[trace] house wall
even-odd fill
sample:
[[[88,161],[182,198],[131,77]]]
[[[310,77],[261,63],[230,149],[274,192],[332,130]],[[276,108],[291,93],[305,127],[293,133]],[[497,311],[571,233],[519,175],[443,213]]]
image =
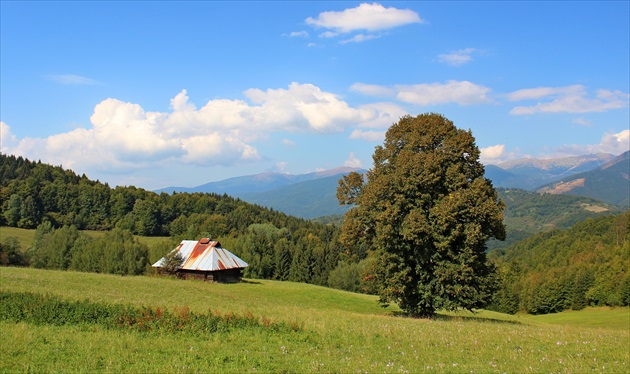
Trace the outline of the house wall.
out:
[[[226,269],[228,270],[213,271],[203,272],[205,271],[182,270],[178,270],[178,277],[185,279],[194,279],[212,282],[225,283],[229,283],[240,282],[242,278],[242,269]]]

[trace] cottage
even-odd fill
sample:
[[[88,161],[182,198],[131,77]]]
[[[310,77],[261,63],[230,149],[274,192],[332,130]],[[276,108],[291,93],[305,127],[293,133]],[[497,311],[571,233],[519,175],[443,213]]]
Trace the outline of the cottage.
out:
[[[198,241],[190,240],[183,240],[173,252],[178,251],[182,259],[182,262],[177,271],[178,276],[186,279],[191,278],[207,281],[226,283],[240,281],[242,277],[242,270],[249,265],[244,261],[227,250],[217,241],[213,241],[208,238],[204,238]],[[161,270],[167,261],[165,257],[151,265]]]

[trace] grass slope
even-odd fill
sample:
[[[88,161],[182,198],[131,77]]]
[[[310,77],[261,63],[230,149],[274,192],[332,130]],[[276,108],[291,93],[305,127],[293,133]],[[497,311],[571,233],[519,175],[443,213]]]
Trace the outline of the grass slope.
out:
[[[443,315],[433,320],[421,320],[395,316],[397,309],[387,310],[378,307],[375,297],[288,282],[254,281],[228,285],[148,277],[131,277],[17,268],[0,268],[0,289],[5,291],[49,293],[71,300],[85,300],[174,308],[188,306],[192,311],[206,312],[210,309],[226,313],[251,311],[254,315],[301,325],[303,330],[296,332],[282,332],[237,330],[200,338],[177,333],[132,332],[106,329],[89,325],[65,326],[36,325],[0,322],[0,371],[194,372],[505,372],[557,372],[626,371],[629,361],[630,327],[612,324],[609,328],[585,327],[566,318],[567,324],[553,326],[533,318],[492,313]],[[588,318],[604,318],[612,311],[594,308]],[[615,311],[615,318],[629,318],[628,308]]]

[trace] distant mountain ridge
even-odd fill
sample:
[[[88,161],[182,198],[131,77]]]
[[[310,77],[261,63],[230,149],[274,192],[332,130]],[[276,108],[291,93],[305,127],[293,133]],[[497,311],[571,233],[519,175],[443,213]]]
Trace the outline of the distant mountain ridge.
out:
[[[297,175],[271,172],[232,178],[221,181],[213,182],[190,188],[178,187],[169,187],[155,192],[202,192],[225,194],[240,198],[251,203],[272,208],[287,214],[307,219],[345,214],[349,207],[339,206],[336,197],[336,189],[341,176],[353,171],[365,173],[365,170],[347,167],[342,167],[324,171]],[[623,175],[624,166],[617,161],[625,155],[616,157],[609,154],[593,154],[583,156],[554,159],[523,159],[504,163],[499,166],[493,165],[485,165],[486,177],[493,181],[494,187],[511,189],[515,188],[534,192],[554,182],[565,181],[565,187],[571,186],[565,193],[573,194],[580,191],[577,187],[582,183],[579,179],[570,179],[575,176],[601,169],[609,171],[600,176],[597,183],[587,192],[577,194],[617,205],[628,206],[628,201],[624,202],[623,195],[628,195],[628,172],[626,167],[625,182],[618,177]],[[592,192],[607,187],[607,192]],[[618,182],[607,182],[605,178],[612,178]],[[611,186],[616,186],[613,193],[609,191]]]
[[[266,172],[258,174],[236,177],[214,182],[210,182],[205,184],[194,187],[168,187],[156,190],[155,192],[160,193],[187,192],[192,193],[197,192],[208,193],[227,194],[236,197],[240,197],[244,194],[253,194],[266,192],[298,183],[349,173],[360,169],[349,167],[340,167],[328,170],[296,175],[274,172]]]
[[[580,173],[564,178],[559,181],[543,186],[536,191],[543,193],[558,194],[569,194],[594,198],[609,203],[627,207],[630,206],[630,150],[623,154],[592,170]]]
[[[542,186],[582,172],[586,172],[597,168],[615,159],[616,156],[604,153],[552,159],[547,159],[525,158],[502,163],[498,165],[486,165],[486,177],[492,180],[495,187],[516,188],[520,188],[528,190],[535,190]]]

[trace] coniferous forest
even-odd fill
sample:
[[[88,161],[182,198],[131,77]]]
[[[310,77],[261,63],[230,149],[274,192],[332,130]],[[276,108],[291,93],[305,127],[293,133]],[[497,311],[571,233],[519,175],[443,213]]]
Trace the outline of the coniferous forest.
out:
[[[274,279],[317,284],[356,292],[375,293],[373,278],[381,265],[368,247],[350,251],[338,243],[339,230],[336,226],[297,218],[224,195],[195,193],[158,194],[131,186],[110,186],[63,168],[0,153],[0,225],[35,230],[34,244],[29,248],[21,248],[16,238],[4,237],[0,239],[0,265],[9,265],[130,275],[146,274],[151,271],[150,265],[174,248],[179,241],[211,237],[250,264],[244,275],[249,278]],[[489,256],[497,266],[496,276],[500,286],[490,307],[495,310],[510,313],[523,311],[534,314],[549,313],[595,305],[630,305],[629,212],[625,213],[586,219],[567,229],[546,231],[519,241],[506,248],[490,250]],[[138,240],[137,236],[164,237],[149,246]],[[87,235],[84,230],[103,231],[102,236]],[[522,212],[524,219],[537,219]]]

